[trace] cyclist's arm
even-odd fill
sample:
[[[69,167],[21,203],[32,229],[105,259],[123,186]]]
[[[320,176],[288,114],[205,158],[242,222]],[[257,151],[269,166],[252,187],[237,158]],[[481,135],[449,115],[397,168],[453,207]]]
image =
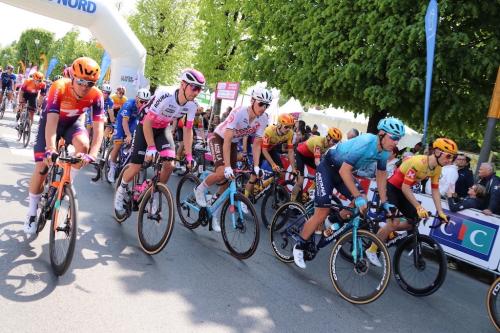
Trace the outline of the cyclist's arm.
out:
[[[224,133],[223,152],[224,166],[227,167],[231,167],[231,162],[230,158],[231,154],[231,146],[234,133],[232,129],[226,129]]]
[[[261,147],[262,147],[262,138],[257,136],[254,140],[252,147],[253,158],[253,162],[254,166],[259,166],[260,156],[263,151]],[[266,150],[266,152],[269,157],[270,158],[266,157],[266,155],[264,152],[264,156],[271,164],[271,165],[275,164],[272,160],[269,155]]]
[[[46,150],[52,149],[50,150],[56,151],[56,132],[59,119],[59,115],[60,114],[51,112],[52,113],[47,113],[47,119],[46,123],[45,132]]]
[[[353,167],[350,164],[343,162],[339,171],[339,173],[344,183],[350,192],[355,198],[361,195],[354,182],[352,174]]]
[[[268,149],[269,145],[270,144],[266,143],[270,141],[270,138],[266,136],[260,141],[262,141],[261,148],[262,153],[264,157],[269,163],[271,166],[275,164],[276,164],[269,153]],[[254,143],[254,148],[255,146],[255,141]],[[254,155],[255,157],[255,152]]]
[[[183,135],[184,143],[185,155],[187,156],[191,155],[192,157],[192,151],[193,135],[192,122],[187,121],[183,128]],[[190,123],[189,125],[187,124]]]
[[[122,121],[122,127],[126,136],[132,136],[129,127],[129,117],[125,116],[123,116]]]
[[[383,203],[387,201],[387,173],[384,169],[384,171],[380,170],[377,169],[376,173],[376,177],[377,187],[379,194],[381,202]]]
[[[420,205],[418,201],[416,199],[413,193],[412,188],[411,186],[405,183],[403,183],[401,189],[405,197],[415,208],[419,206]]]
[[[18,101],[20,104],[25,102],[24,99],[24,91],[21,89],[19,89],[18,97]]]
[[[115,123],[116,118],[115,117],[114,110],[115,112],[114,104],[113,107],[109,108],[108,111],[108,116],[111,123]]]
[[[441,204],[441,195],[439,189],[440,188],[432,188],[432,197],[438,214],[440,213],[444,213]]]

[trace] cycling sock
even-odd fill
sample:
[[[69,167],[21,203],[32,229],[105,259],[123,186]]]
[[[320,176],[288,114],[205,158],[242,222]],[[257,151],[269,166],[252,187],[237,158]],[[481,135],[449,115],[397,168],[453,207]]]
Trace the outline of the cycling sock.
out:
[[[31,216],[36,216],[38,205],[39,202],[41,197],[41,194],[35,194],[29,193],[29,204],[28,215]]]
[[[369,247],[367,251],[374,253],[377,251],[378,247],[375,243],[372,243],[370,247]]]
[[[122,190],[126,190],[128,187],[128,183],[124,181],[123,177],[120,184],[120,189]]]
[[[203,191],[206,191],[208,188],[207,183],[206,185],[205,181],[204,181],[196,188]]]
[[[110,168],[116,168],[116,163],[111,160],[109,160],[109,164]]]

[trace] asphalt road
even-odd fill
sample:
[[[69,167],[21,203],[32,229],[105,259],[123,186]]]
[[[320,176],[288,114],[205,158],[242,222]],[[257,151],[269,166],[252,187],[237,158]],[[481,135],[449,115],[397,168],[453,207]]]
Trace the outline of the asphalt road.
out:
[[[253,257],[245,261],[236,260],[226,250],[220,235],[202,228],[190,232],[177,221],[170,242],[160,254],[153,256],[145,255],[137,244],[135,215],[120,226],[112,219],[112,188],[107,184],[90,182],[91,169],[81,172],[75,181],[79,205],[78,238],[73,262],[68,272],[58,279],[54,276],[50,267],[47,227],[33,242],[28,242],[22,232],[22,223],[27,210],[27,186],[34,166],[32,148],[24,149],[16,140],[13,113],[7,112],[0,122],[0,232],[0,318],[1,332],[91,332],[140,332],[365,332],[495,332],[488,319],[485,304],[487,285],[459,272],[449,270],[446,281],[440,290],[431,296],[420,298],[412,297],[399,288],[393,278],[383,296],[374,303],[357,307],[341,299],[332,287],[328,273],[328,249],[324,249],[305,270],[279,262],[273,255],[269,244],[267,231],[262,230],[259,247]],[[178,178],[173,176],[168,185],[174,194]]]

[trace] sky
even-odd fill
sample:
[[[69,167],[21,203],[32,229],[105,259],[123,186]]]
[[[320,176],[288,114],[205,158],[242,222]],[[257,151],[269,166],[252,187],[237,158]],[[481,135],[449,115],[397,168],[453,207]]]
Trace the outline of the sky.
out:
[[[5,47],[14,41],[19,39],[23,31],[32,28],[41,28],[55,33],[55,38],[57,39],[65,35],[73,26],[73,25],[27,11],[3,3],[0,1],[0,10],[2,31],[0,34],[0,47]],[[120,12],[127,14],[132,12],[135,7],[136,0],[120,0],[122,1],[112,0],[116,3],[121,3],[121,7]],[[91,34],[89,30],[85,28],[79,27],[80,33],[80,38],[84,40],[88,40],[91,38]]]

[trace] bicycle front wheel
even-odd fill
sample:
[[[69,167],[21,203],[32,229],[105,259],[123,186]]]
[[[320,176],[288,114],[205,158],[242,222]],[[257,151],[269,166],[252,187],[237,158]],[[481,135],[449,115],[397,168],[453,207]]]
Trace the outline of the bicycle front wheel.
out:
[[[487,310],[488,310],[488,314],[497,331],[500,331],[500,298],[498,295],[500,292],[500,277],[495,280],[495,281],[491,286],[488,291],[486,302]]]
[[[437,291],[441,286],[446,278],[447,268],[447,263],[446,256],[440,245],[432,238],[426,235],[417,235],[417,243],[415,246],[415,237],[407,237],[397,248],[394,254],[394,276],[399,286],[409,294],[415,296],[427,296]]]
[[[56,201],[53,210],[49,240],[49,248],[51,264],[55,274],[59,276],[63,275],[66,272],[70,265],[73,257],[76,241],[77,223],[77,211],[78,213],[77,202],[74,193],[70,185],[64,185],[61,201]]]
[[[257,248],[259,240],[259,223],[257,214],[250,200],[240,193],[235,193],[234,198],[234,205],[230,205],[230,198],[225,202],[222,208],[221,217],[221,231],[224,242],[227,248],[233,256],[239,259],[246,259],[252,256]]]
[[[350,302],[356,304],[366,304],[374,301],[380,297],[386,289],[390,278],[391,272],[390,258],[386,247],[375,235],[368,231],[364,230],[357,230],[357,237],[353,240],[353,231],[344,234],[335,244],[332,250],[329,262],[329,270],[332,283],[334,287],[341,297]],[[364,253],[373,241],[378,246],[379,252],[379,259],[381,263],[381,268],[371,264]],[[343,247],[352,248],[353,256],[351,260],[346,260],[341,253]],[[353,249],[352,243],[357,244]]]
[[[176,204],[177,212],[180,218],[183,225],[189,229],[193,229],[197,228],[200,224],[199,218],[200,208],[196,202],[194,190],[201,182],[195,175],[187,174],[182,178],[178,184],[176,194]]]
[[[171,194],[166,185],[159,183],[154,187],[150,187],[144,196],[139,207],[138,218],[138,236],[141,247],[146,253],[151,254],[159,253],[166,245],[172,233],[174,224],[173,199]]]
[[[31,132],[31,124],[29,120],[30,119],[26,120],[24,124],[23,139],[23,144],[25,148],[29,145]]]
[[[261,206],[261,216],[262,222],[265,228],[269,230],[271,221],[270,221],[269,217],[272,217],[278,208],[284,204],[290,201],[290,196],[288,192],[284,187],[280,185],[276,185],[276,191],[268,190],[264,197]]]

